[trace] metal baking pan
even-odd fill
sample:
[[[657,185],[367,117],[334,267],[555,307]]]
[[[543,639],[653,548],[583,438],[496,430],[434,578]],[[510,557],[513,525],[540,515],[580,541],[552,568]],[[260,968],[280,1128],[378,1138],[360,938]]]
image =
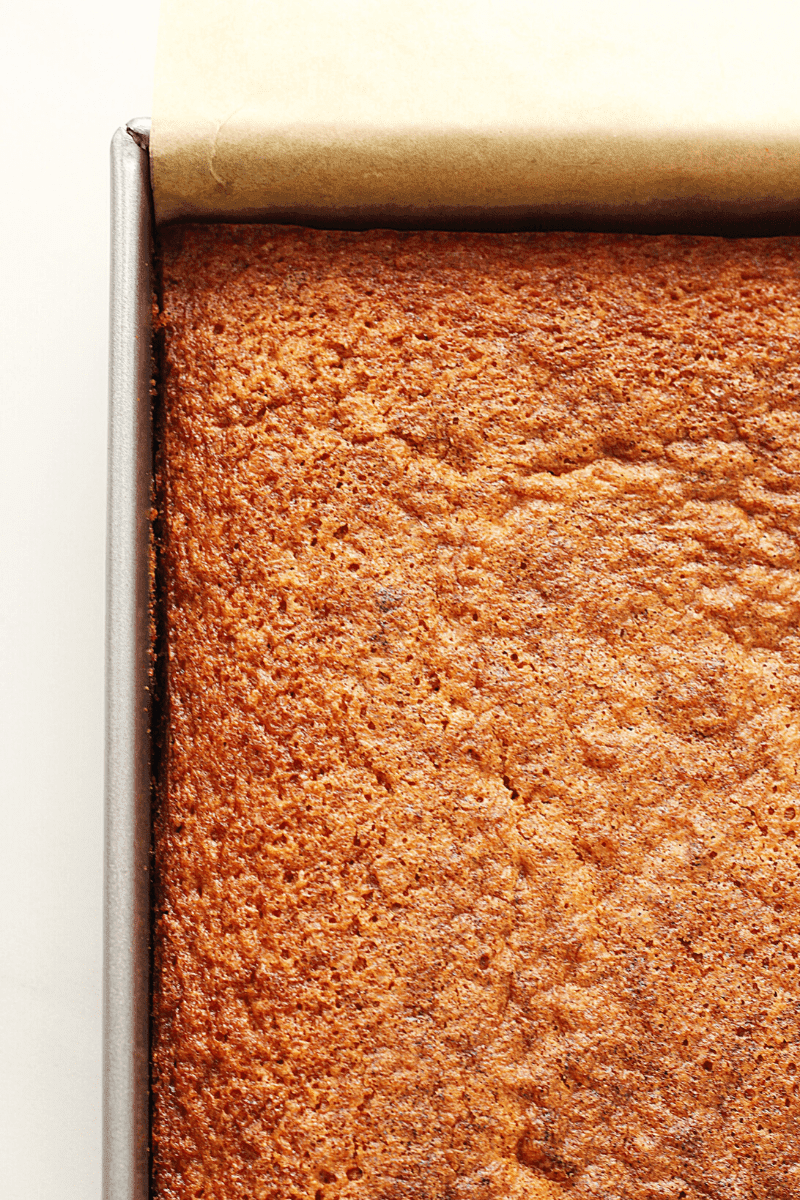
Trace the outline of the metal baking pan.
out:
[[[149,1067],[151,891],[151,723],[150,515],[153,468],[151,404],[151,324],[153,219],[149,172],[149,120],[136,120],[118,130],[112,142],[112,197],[110,381],[106,663],[106,765],[103,1200],[148,1200],[150,1193],[150,1104]],[[768,208],[741,228],[725,212],[712,230],[705,219],[686,212],[656,229],[644,218],[637,227],[640,232],[694,232],[749,235],[798,232],[798,212],[783,214],[779,221]],[[591,228],[608,228],[608,221],[592,222]]]
[[[104,958],[103,1200],[147,1200],[149,1189],[150,790],[150,710],[149,517],[152,471],[151,378],[151,199],[149,175],[149,121],[135,121],[117,131],[112,142],[112,188],[107,566]]]

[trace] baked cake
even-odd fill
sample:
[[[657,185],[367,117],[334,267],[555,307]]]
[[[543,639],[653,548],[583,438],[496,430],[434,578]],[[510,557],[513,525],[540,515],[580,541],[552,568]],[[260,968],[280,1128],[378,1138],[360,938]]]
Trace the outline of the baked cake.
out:
[[[351,233],[243,226],[173,228],[164,235],[162,324],[166,359],[159,493],[169,718],[156,827],[157,907],[153,1012],[154,1187],[159,1200],[583,1200],[796,1200],[800,1195],[798,830],[800,701],[800,269],[796,241],[554,234]]]

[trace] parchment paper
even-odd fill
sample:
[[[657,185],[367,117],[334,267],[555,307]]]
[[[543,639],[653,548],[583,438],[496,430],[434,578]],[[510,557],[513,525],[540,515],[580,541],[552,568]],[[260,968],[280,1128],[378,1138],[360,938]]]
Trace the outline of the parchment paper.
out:
[[[774,0],[763,3],[620,0],[560,0],[162,0],[151,144],[157,218],[259,218],[348,225],[561,225],[565,227],[714,227],[800,214],[800,5]]]

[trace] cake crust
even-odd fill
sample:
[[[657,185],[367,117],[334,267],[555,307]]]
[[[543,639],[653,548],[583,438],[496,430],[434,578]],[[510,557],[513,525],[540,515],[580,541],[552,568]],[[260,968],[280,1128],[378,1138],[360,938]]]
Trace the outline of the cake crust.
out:
[[[796,241],[549,234],[350,233],[250,226],[168,229],[163,244],[164,432],[159,484],[168,656],[169,731],[156,823],[157,904],[153,1012],[153,1176],[158,1200],[584,1200],[795,1200],[800,1195],[798,850],[800,279]]]

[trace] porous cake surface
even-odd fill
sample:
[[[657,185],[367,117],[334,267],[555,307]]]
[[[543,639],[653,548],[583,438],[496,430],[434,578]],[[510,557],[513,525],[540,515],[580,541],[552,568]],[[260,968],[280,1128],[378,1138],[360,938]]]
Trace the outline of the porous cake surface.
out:
[[[583,1200],[796,1200],[800,1197],[798,828],[800,275],[795,242],[585,235],[367,234],[240,226],[175,228],[164,237],[163,306],[167,369],[160,484],[170,729],[158,816],[153,1059],[155,1189],[160,1200]]]

